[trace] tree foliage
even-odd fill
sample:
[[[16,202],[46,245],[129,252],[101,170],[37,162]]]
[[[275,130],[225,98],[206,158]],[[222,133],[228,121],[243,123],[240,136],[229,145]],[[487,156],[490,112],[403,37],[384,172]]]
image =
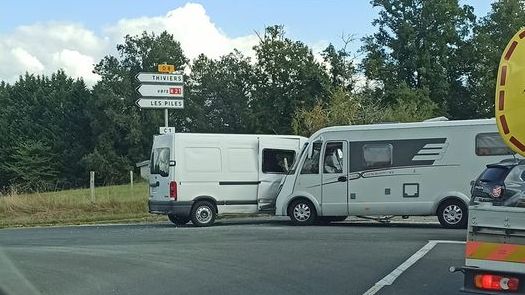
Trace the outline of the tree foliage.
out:
[[[482,19],[474,29],[473,34],[472,50],[469,53],[471,70],[468,76],[468,94],[469,100],[473,102],[475,107],[471,117],[486,117],[493,116],[495,88],[497,75],[497,71],[501,55],[510,38],[521,28],[525,26],[525,0],[501,0],[492,3],[492,9],[490,13]]]
[[[145,32],[136,36],[125,36],[114,55],[105,56],[94,68],[101,80],[90,90],[82,80],[73,79],[60,70],[48,76],[22,75],[15,83],[9,84],[0,81],[0,190],[12,186],[29,191],[88,185],[89,170],[95,170],[98,184],[124,183],[135,163],[149,158],[152,137],[164,123],[162,110],[140,110],[134,103],[138,99],[136,73],[144,71],[155,72],[159,63],[173,64],[185,73],[185,109],[170,112],[170,124],[180,132],[262,133],[309,135],[323,127],[337,125],[419,121],[441,115],[457,119],[493,117],[494,86],[501,52],[512,35],[525,24],[525,0],[499,0],[493,2],[491,11],[479,21],[475,20],[472,7],[459,4],[457,0],[372,0],[371,4],[380,11],[374,22],[377,31],[363,39],[362,61],[358,64],[347,46],[352,40],[344,37],[341,49],[330,43],[318,56],[305,43],[287,36],[283,26],[270,26],[265,29],[254,48],[254,59],[235,51],[218,58],[212,58],[202,55],[191,61],[186,58],[179,42],[166,32],[155,34]]]
[[[139,36],[125,36],[124,43],[117,46],[117,56],[106,55],[95,67],[95,73],[101,76],[100,82],[95,85],[92,91],[93,99],[89,105],[90,121],[94,139],[94,149],[83,158],[88,169],[101,172],[95,174],[99,183],[118,183],[127,180],[127,171],[133,169],[135,163],[141,161],[149,154],[152,136],[158,132],[158,127],[163,125],[163,113],[148,110],[142,111],[135,106],[135,101],[139,98],[139,94],[134,90],[140,85],[135,77],[140,71],[156,72],[158,64],[164,63],[173,64],[178,70],[183,70],[188,61],[180,47],[180,43],[174,40],[173,36],[164,31],[160,35],[144,33]],[[187,110],[172,113],[170,119],[172,124],[182,131],[188,128],[186,118]],[[187,101],[186,106],[190,110],[194,108],[191,101]]]
[[[282,134],[290,133],[292,117],[296,110],[313,106],[319,100],[324,101],[327,97],[329,85],[328,75],[315,59],[311,49],[302,42],[292,40],[286,37],[283,26],[273,26],[267,28],[258,45],[254,47],[256,58],[254,72],[256,77],[253,87],[252,103],[254,124],[253,131],[260,133],[269,133]]]
[[[395,103],[396,99],[391,95],[400,92],[405,85],[411,89],[426,89],[431,100],[439,106],[443,114],[456,118],[464,117],[465,107],[457,108],[458,95],[464,90],[463,75],[468,64],[463,57],[465,45],[469,42],[468,38],[474,21],[473,9],[469,6],[460,6],[456,0],[372,0],[372,6],[380,8],[379,17],[372,23],[378,27],[378,32],[370,36],[365,37],[363,49],[365,56],[362,66],[367,77],[380,83],[383,90],[379,98],[386,103]]]

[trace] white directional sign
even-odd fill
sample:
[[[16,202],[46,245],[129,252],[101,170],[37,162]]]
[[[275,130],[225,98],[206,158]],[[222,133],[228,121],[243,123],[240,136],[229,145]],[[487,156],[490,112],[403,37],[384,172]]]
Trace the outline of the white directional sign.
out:
[[[172,84],[183,83],[183,75],[181,74],[168,74],[158,73],[144,72],[140,72],[136,77],[139,82],[144,83],[170,83]]]
[[[146,84],[142,84],[137,90],[142,96],[149,97],[164,97],[181,98],[184,96],[183,89],[183,85],[168,85],[152,84],[154,85]]]
[[[172,109],[183,109],[184,107],[184,100],[180,99],[165,99],[141,98],[135,102],[141,108],[151,108]]]

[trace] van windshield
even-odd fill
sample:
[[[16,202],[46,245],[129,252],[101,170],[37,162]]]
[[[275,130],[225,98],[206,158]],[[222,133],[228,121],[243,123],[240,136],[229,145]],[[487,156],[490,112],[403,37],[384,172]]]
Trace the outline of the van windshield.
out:
[[[170,149],[166,147],[162,148],[158,148],[154,149],[153,150],[151,157],[150,168],[150,175],[157,174],[163,177],[168,177],[169,173]]]
[[[307,148],[308,144],[308,142],[306,142],[301,150],[301,151],[296,157],[293,162],[292,168],[289,170],[287,174],[290,175],[294,174],[298,165],[298,163],[304,153]]]

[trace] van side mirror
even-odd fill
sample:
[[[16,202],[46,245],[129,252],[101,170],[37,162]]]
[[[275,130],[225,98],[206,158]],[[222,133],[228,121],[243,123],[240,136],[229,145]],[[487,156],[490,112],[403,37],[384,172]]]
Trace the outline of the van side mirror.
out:
[[[470,183],[471,188],[475,183],[475,180],[471,180]]]

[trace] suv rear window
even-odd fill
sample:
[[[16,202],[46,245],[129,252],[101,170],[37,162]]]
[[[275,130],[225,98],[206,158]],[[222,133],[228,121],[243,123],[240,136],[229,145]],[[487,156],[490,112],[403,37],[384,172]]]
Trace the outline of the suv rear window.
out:
[[[482,181],[491,182],[503,182],[508,172],[508,169],[503,167],[488,167],[482,174],[479,179]]]

